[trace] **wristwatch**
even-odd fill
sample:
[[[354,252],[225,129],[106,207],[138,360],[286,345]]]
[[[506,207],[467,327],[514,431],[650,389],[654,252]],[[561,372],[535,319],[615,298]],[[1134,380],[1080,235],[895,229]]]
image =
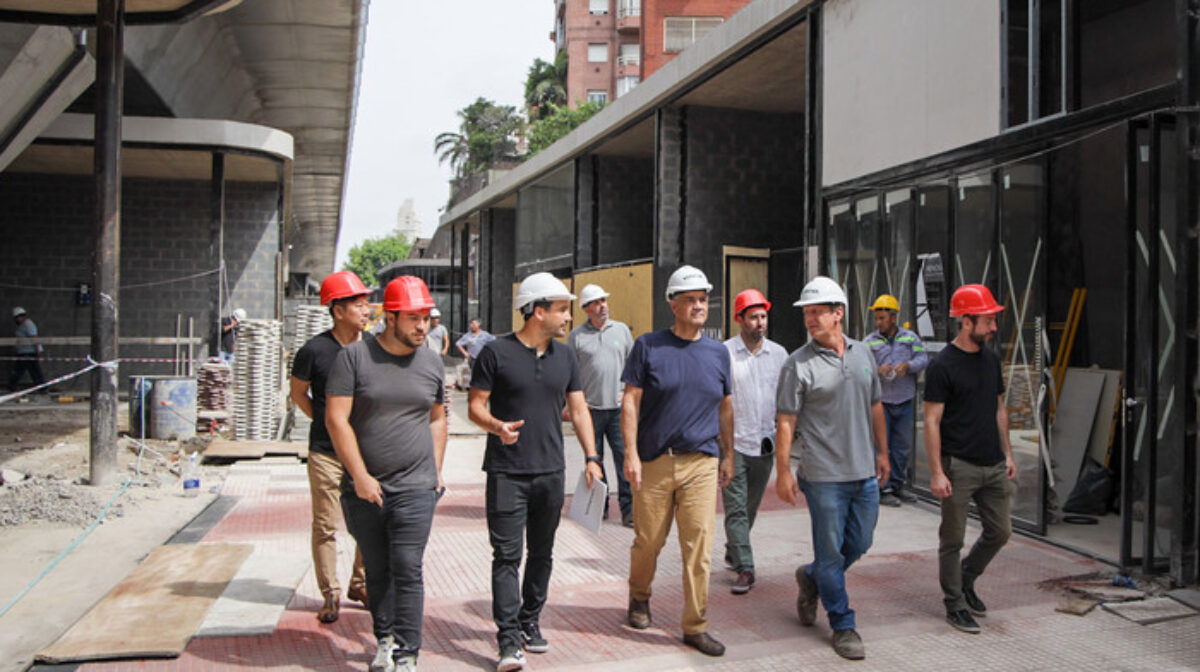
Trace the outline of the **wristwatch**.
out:
[[[590,462],[595,463],[602,466],[602,460],[599,456],[593,455],[594,456],[589,456],[585,458],[586,462]]]

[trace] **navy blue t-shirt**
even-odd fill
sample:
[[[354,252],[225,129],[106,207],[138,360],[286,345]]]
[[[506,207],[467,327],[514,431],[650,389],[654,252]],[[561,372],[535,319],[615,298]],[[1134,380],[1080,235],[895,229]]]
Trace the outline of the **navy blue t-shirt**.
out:
[[[643,389],[638,425],[638,454],[644,462],[660,457],[668,447],[681,452],[701,452],[715,457],[719,455],[719,405],[731,393],[730,356],[724,345],[708,337],[693,341],[680,339],[670,329],[645,334],[637,339],[628,358],[621,378],[623,383]]]

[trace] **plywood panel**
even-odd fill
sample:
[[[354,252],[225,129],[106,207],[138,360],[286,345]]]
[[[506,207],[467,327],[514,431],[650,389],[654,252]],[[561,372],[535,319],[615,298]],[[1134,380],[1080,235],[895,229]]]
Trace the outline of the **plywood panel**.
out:
[[[597,284],[610,293],[609,302],[610,318],[627,324],[635,338],[653,329],[653,265],[649,263],[588,271],[576,274],[574,278],[574,286],[580,289],[588,284]],[[577,302],[574,307],[574,327],[582,324],[588,318]]]
[[[38,661],[52,663],[122,658],[177,657],[197,631],[211,606],[222,593],[253,548],[250,544],[179,544],[159,547],[53,644],[37,654]]]

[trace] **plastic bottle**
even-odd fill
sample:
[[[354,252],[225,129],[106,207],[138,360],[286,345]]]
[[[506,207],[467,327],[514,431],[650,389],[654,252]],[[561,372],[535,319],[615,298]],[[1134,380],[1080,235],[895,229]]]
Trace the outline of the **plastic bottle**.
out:
[[[198,452],[193,452],[189,454],[187,462],[183,470],[183,495],[186,497],[197,497],[200,489],[200,473],[198,459]]]

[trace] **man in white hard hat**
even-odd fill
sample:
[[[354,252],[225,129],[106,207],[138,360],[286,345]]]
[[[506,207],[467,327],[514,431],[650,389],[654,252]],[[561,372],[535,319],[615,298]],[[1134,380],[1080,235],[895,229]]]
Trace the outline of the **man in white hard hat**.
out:
[[[571,303],[575,298],[561,281],[548,273],[535,273],[520,282],[513,306],[524,318],[524,327],[482,346],[474,366],[469,397],[469,418],[488,433],[483,469],[487,472],[486,497],[487,522],[492,549],[492,608],[499,647],[498,672],[522,669],[525,663],[524,651],[543,654],[550,646],[540,631],[539,618],[547,598],[555,536],[564,499],[565,460],[561,418],[565,405],[584,453],[589,487],[602,476],[577,360],[570,347],[553,340],[565,336],[571,321]],[[524,544],[528,554],[523,582],[518,579]]]
[[[595,446],[603,468],[603,447],[606,436],[610,445],[618,484],[618,499],[622,524],[626,527],[633,527],[632,496],[628,482],[623,473],[624,447],[620,425],[620,405],[623,386],[620,379],[626,359],[633,345],[633,338],[626,324],[609,318],[608,293],[598,285],[588,284],[580,292],[579,303],[589,319],[571,331],[567,341],[578,357],[585,396],[595,434]],[[608,501],[604,511],[607,518]],[[603,476],[607,484],[607,472]]]
[[[440,324],[440,318],[441,314],[439,309],[435,307],[430,312],[431,323],[429,332],[426,337],[425,341],[425,345],[443,357],[447,354],[450,345],[448,332],[445,326]]]
[[[713,288],[701,270],[685,264],[669,277],[666,294],[675,321],[671,328],[645,334],[636,341],[623,371],[622,428],[626,448],[624,470],[634,492],[633,511],[635,535],[630,562],[628,623],[637,630],[652,626],[649,602],[658,556],[675,519],[683,564],[684,607],[681,622],[685,643],[710,656],[722,656],[726,648],[709,634],[706,616],[717,489],[730,483],[733,473],[733,414],[729,351],[720,343],[702,334],[708,314],[708,292]]]
[[[13,320],[16,326],[14,332],[17,342],[15,349],[15,354],[19,359],[15,360],[9,382],[9,388],[15,392],[24,373],[28,372],[34,386],[41,385],[45,382],[39,359],[43,351],[42,345],[30,343],[27,339],[38,337],[38,331],[36,325],[23,307],[14,307],[12,311]]]
[[[799,593],[797,608],[801,624],[811,626],[815,621],[817,600],[824,605],[833,632],[832,645],[836,653],[847,659],[864,659],[865,649],[856,629],[855,613],[850,607],[845,585],[845,571],[870,548],[879,510],[879,485],[889,477],[889,463],[881,387],[873,355],[866,345],[843,334],[846,298],[842,288],[830,277],[816,276],[803,288],[800,299],[794,305],[802,307],[810,341],[790,355],[781,372],[776,396],[777,418],[777,495],[793,506],[803,490],[810,514],[815,561],[796,570]]]

